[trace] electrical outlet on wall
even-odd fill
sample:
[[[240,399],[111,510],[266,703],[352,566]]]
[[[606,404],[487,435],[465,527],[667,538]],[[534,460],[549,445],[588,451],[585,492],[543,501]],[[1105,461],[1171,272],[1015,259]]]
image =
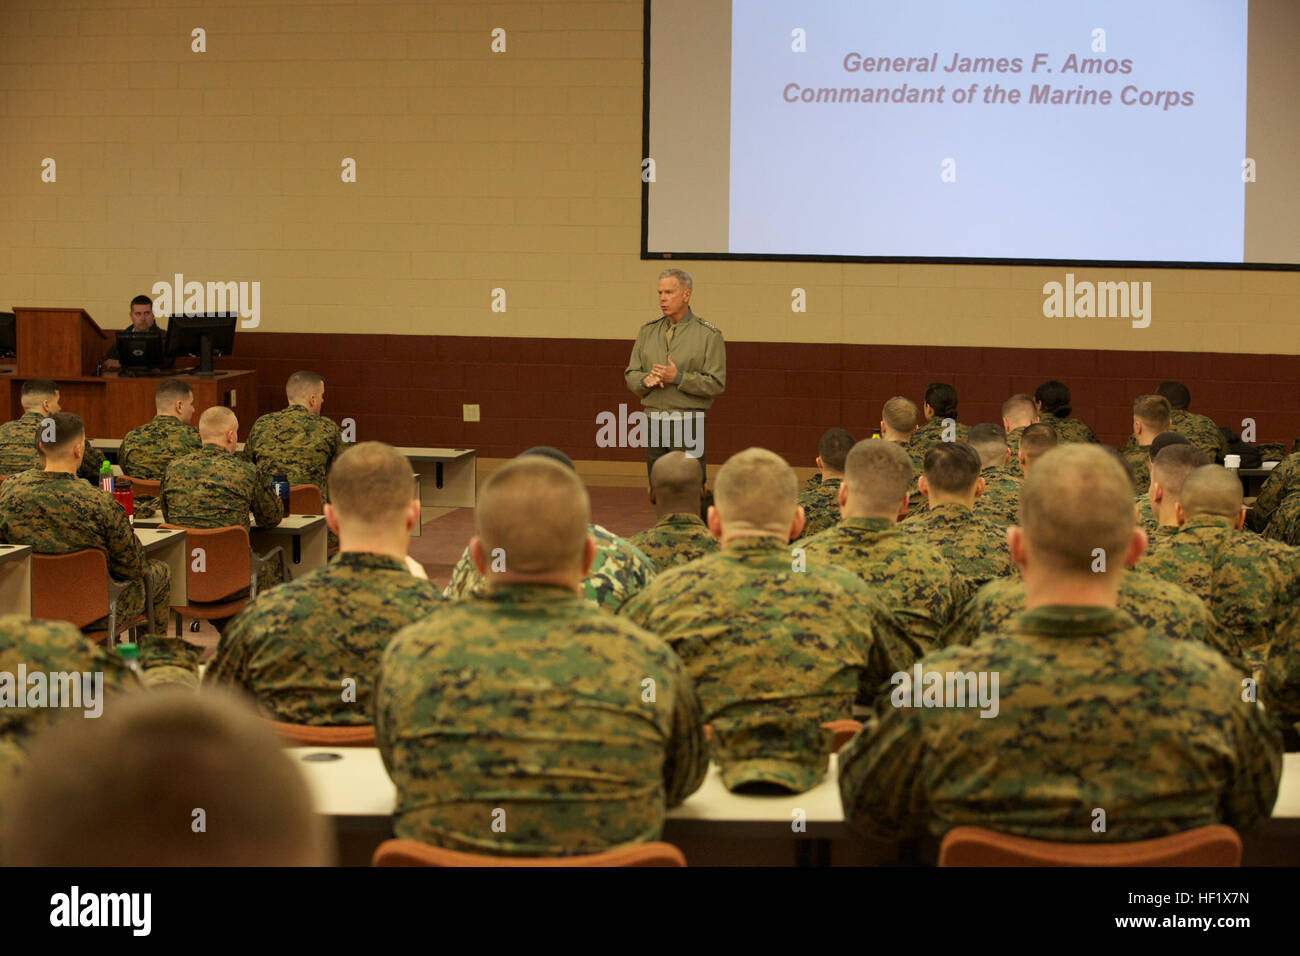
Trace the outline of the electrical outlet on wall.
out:
[[[463,421],[468,422],[480,422],[480,406],[477,404],[463,404]]]

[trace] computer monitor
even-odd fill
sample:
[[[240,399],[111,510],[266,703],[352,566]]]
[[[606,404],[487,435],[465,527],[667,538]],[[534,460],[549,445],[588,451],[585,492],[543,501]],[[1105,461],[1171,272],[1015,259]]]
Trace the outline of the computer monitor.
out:
[[[131,331],[116,331],[117,352],[123,376],[141,375],[160,370],[167,364],[164,354],[164,339],[162,333],[149,331],[143,332]]]
[[[0,357],[11,358],[16,356],[16,323],[15,314],[11,312],[0,312]]]
[[[174,358],[181,356],[198,356],[201,363],[192,374],[213,375],[212,359],[216,356],[226,356],[233,353],[234,335],[239,313],[208,313],[204,314],[177,314],[170,317],[167,333],[166,353]]]

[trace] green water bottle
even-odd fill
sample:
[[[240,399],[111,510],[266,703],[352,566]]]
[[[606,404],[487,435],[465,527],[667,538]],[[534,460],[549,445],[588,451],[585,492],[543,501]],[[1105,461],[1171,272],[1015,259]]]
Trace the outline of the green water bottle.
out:
[[[143,675],[138,660],[138,645],[130,642],[124,642],[117,645],[117,650],[120,658],[127,667],[134,672],[139,677]]]
[[[106,459],[100,467],[99,476],[100,485],[101,489],[112,495],[114,490],[113,485],[113,471],[112,466]]]

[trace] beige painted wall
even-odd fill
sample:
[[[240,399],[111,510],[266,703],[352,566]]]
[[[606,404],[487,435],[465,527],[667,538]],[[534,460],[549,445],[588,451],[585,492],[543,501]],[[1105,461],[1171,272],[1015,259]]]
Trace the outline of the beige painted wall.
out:
[[[0,306],[83,305],[106,327],[124,324],[130,296],[179,271],[189,279],[261,281],[262,330],[632,338],[638,324],[657,315],[653,291],[660,263],[639,260],[642,64],[642,0],[559,3],[227,3],[198,6],[179,0],[4,0],[0,19]],[[680,262],[698,278],[694,306],[733,340],[896,343],[1300,353],[1300,273],[1193,270],[1079,271],[1076,278],[1151,280],[1155,297],[1151,328],[1136,331],[1124,320],[1043,319],[1041,286],[1066,270],[975,266]],[[344,156],[358,160],[358,183],[339,181]],[[39,181],[44,157],[57,160],[58,183]],[[791,313],[791,289],[807,291],[808,313]],[[492,28],[506,29],[507,53],[490,52]],[[207,30],[207,53],[189,51],[195,27]],[[507,312],[491,312],[492,289],[506,289]]]

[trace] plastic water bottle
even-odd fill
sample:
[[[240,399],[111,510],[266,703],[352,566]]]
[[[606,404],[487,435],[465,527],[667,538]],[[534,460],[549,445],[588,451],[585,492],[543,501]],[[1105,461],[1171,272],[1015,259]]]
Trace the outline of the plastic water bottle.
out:
[[[133,489],[130,481],[124,477],[114,478],[114,488],[113,495],[118,504],[125,510],[130,524],[134,525]]]
[[[120,658],[127,667],[135,673],[138,677],[142,677],[142,672],[138,658],[138,645],[130,642],[124,642],[117,645],[117,650]]]
[[[114,490],[113,481],[113,469],[111,464],[106,459],[100,467],[99,476],[99,480],[101,489],[112,495]]]
[[[272,483],[273,489],[280,498],[282,503],[282,511],[285,516],[289,515],[290,511],[290,484],[287,475],[281,473],[274,475]]]

